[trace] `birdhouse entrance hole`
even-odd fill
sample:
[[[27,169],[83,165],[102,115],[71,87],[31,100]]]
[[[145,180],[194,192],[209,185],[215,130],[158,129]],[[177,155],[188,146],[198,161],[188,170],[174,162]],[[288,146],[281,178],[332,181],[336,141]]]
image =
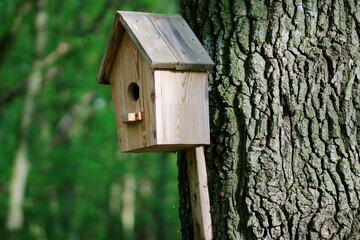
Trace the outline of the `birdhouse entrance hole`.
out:
[[[132,102],[136,102],[139,98],[139,86],[134,82],[133,82],[129,85],[128,90],[128,94],[129,98]]]

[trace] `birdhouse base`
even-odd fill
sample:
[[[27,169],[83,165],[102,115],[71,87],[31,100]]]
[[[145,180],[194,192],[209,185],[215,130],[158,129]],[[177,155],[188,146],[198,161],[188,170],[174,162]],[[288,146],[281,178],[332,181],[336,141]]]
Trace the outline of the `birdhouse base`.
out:
[[[202,145],[183,144],[178,144],[180,145],[160,145],[152,146],[144,148],[137,149],[133,150],[125,151],[124,152],[134,153],[138,153],[159,152],[173,152],[181,150],[186,150],[191,149],[202,146]]]

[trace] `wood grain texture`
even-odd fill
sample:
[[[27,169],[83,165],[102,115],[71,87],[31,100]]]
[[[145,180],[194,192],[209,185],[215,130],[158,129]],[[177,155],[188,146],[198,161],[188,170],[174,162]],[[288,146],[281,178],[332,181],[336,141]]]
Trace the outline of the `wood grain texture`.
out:
[[[206,72],[189,72],[158,70],[153,72],[152,70],[127,32],[125,32],[122,39],[110,76],[110,82],[120,147],[122,152],[166,152],[186,149],[210,143],[207,76]],[[128,89],[136,83],[139,87],[139,97],[136,102]],[[129,122],[129,114],[142,112],[142,121]],[[127,116],[125,122],[123,116]]]
[[[155,85],[155,102],[156,128],[157,144],[186,144],[203,145],[210,144],[209,112],[208,107],[208,90],[207,73],[203,72],[187,72],[160,70],[154,71]]]
[[[172,15],[154,14],[138,12],[134,12],[118,11],[115,17],[103,58],[102,59],[97,77],[97,81],[102,84],[109,84],[110,73],[124,32],[128,33],[150,67],[154,69],[173,69],[191,71],[205,71],[210,70],[215,65],[197,38],[183,18],[179,15]]]
[[[179,70],[194,70],[205,71],[211,69],[214,64],[213,62],[200,42],[188,25],[184,19],[179,15],[173,15],[164,17],[153,16],[149,16],[149,18],[152,22],[167,44],[169,48],[173,52],[179,63],[174,67]]]
[[[194,231],[194,240],[208,240],[212,239],[212,226],[210,210],[209,191],[208,193],[207,177],[206,166],[204,152],[204,147],[198,147],[194,149],[187,150],[186,154],[187,160],[188,172],[190,191],[190,195],[192,211]]]
[[[105,50],[100,66],[97,77],[96,79],[98,83],[103,84],[109,84],[109,80],[111,68],[115,59],[122,36],[124,29],[118,19],[119,17],[119,13],[117,13],[114,20],[109,37]]]
[[[150,14],[145,13],[133,12],[127,12],[119,11],[120,16],[120,20],[123,25],[126,29],[132,39],[140,50],[147,61],[152,68],[174,68],[178,63],[177,59],[169,48],[167,44],[164,40],[148,17]]]
[[[143,120],[142,114],[143,115],[141,112],[137,112],[135,113],[130,113],[124,114],[120,117],[122,117],[122,123],[127,124],[136,123],[134,122],[139,121]]]
[[[128,152],[134,153],[138,153],[163,152],[174,152],[182,150],[186,150],[191,149],[202,146],[203,145],[197,144],[199,145],[189,144],[166,144],[162,145],[156,145],[148,147],[137,149],[129,151]]]
[[[156,144],[155,115],[154,104],[152,100],[152,96],[154,93],[153,73],[151,69],[137,47],[132,40],[127,32],[124,32],[122,40],[110,76],[110,82],[115,115],[116,122],[119,139],[119,143],[121,151],[127,151],[137,149],[145,148]],[[140,121],[130,124],[122,124],[122,115],[136,112],[143,112],[143,118],[147,120]],[[131,83],[136,83],[139,87],[139,97],[137,101],[133,101],[129,95],[128,89]]]

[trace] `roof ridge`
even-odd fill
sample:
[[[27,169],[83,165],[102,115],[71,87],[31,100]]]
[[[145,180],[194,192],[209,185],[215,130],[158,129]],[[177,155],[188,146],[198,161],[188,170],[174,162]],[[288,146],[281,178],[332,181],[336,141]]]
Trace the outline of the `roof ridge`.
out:
[[[115,17],[105,51],[102,60],[97,77],[97,82],[105,84],[109,84],[109,75],[121,41],[124,30],[128,33],[135,44],[151,68],[156,69],[172,69],[188,71],[206,71],[211,69],[215,65],[194,33],[181,15],[177,14],[173,15],[123,11],[117,11]]]

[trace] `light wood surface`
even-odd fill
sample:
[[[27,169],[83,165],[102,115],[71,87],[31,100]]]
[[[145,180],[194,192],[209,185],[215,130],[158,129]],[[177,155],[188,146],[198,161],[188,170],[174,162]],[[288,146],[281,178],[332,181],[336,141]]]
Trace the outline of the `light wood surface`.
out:
[[[141,112],[136,112],[138,113],[132,113],[124,114],[120,117],[122,118],[122,123],[126,124],[135,123],[137,121],[139,121],[143,120],[142,114],[143,115]]]
[[[137,149],[129,151],[127,152],[136,153],[148,153],[153,152],[151,153],[160,152],[175,152],[181,150],[186,150],[201,146],[203,145],[185,144],[178,144],[180,145],[172,144],[166,144],[164,145],[156,145],[148,147]]]
[[[212,239],[212,228],[210,208],[209,194],[208,190],[207,179],[206,166],[204,152],[204,147],[198,147],[194,149],[187,150],[187,161],[190,191],[194,231],[194,240],[208,240]]]
[[[135,12],[117,11],[120,15],[120,20],[144,56],[148,61],[149,65],[153,68],[171,69],[172,68],[184,70],[203,71],[209,70],[215,65],[191,29],[181,15],[170,15]]]
[[[156,68],[174,68],[178,63],[178,61],[169,47],[157,30],[149,18],[149,14],[144,13],[119,11],[120,15],[120,20],[122,24],[126,29],[130,36],[137,46],[151,67]]]
[[[103,57],[101,63],[97,77],[98,82],[104,84],[109,84],[110,73],[124,32],[127,32],[139,50],[149,66],[154,69],[174,69],[188,71],[205,71],[210,70],[215,65],[199,41],[186,22],[180,15],[170,15],[135,12],[118,11],[115,17],[114,21]]]
[[[172,15],[164,17],[150,16],[148,17],[153,23],[157,30],[161,35],[166,42],[169,48],[174,54],[178,61],[178,64],[174,67],[178,70],[187,70],[202,71],[206,70],[211,69],[214,64],[204,48],[196,36],[190,28],[184,19],[179,15]]]
[[[127,32],[124,32],[110,76],[111,88],[115,115],[119,139],[120,149],[123,152],[157,152],[182,150],[210,143],[209,115],[208,104],[208,93],[207,72],[201,72],[177,71],[159,70],[153,71],[148,65],[137,47]],[[135,82],[139,87],[139,97],[137,101],[134,100],[129,89]],[[134,116],[133,113],[141,113],[141,121]]]
[[[131,150],[145,148],[156,144],[155,112],[154,108],[155,106],[152,100],[152,95],[154,95],[153,72],[127,32],[124,32],[123,36],[110,76],[110,81],[112,97],[119,141],[120,149],[122,151],[129,151]],[[143,120],[130,124],[123,124],[122,119],[123,114],[136,113],[141,111]],[[137,101],[130,100],[128,89],[131,83],[136,83],[139,87],[139,97]]]
[[[155,83],[155,108],[157,136],[157,144],[186,144],[203,145],[210,144],[209,112],[208,105],[208,86],[207,73],[203,72],[187,72],[160,70],[154,71]]]

